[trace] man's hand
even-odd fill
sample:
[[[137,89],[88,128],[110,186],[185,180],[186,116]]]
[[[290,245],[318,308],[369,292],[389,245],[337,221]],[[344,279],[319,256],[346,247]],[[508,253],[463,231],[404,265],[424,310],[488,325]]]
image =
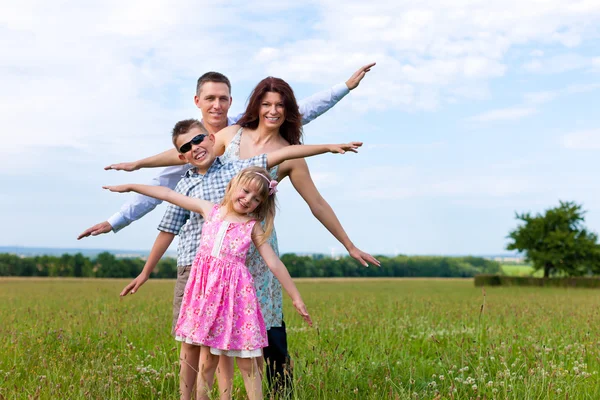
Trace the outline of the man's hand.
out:
[[[112,192],[123,193],[132,191],[130,185],[126,184],[122,184],[124,185],[119,185],[105,186],[101,187]]]
[[[103,168],[106,170],[112,170],[125,171],[130,172],[138,170],[139,168],[135,162],[124,162],[122,163],[112,164]]]
[[[346,85],[350,91],[356,88],[359,84],[366,74],[366,73],[370,71],[372,67],[376,65],[375,61],[362,67],[355,72],[346,82]]]
[[[122,297],[127,295],[128,294],[135,294],[140,287],[147,281],[149,277],[146,274],[142,273],[139,275],[133,280],[121,291],[120,296]]]
[[[83,232],[77,237],[77,241],[85,237],[91,236],[95,236],[106,233],[111,232],[113,228],[108,221],[104,221],[102,222],[97,224],[87,229]]]
[[[329,151],[329,152],[334,153],[344,154],[346,152],[351,152],[358,153],[357,149],[362,146],[363,142],[352,142],[344,144],[339,144],[331,145]]]
[[[349,250],[349,253],[351,257],[360,262],[363,266],[368,267],[370,263],[371,264],[373,265],[380,266],[380,262],[372,256],[370,254],[366,253],[355,247],[353,249]]]

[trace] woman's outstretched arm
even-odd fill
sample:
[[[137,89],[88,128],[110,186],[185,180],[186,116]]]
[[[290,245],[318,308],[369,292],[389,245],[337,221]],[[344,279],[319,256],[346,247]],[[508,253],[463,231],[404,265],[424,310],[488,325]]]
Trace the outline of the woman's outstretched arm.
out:
[[[312,213],[322,224],[346,249],[351,257],[360,262],[364,267],[370,264],[379,266],[380,262],[372,256],[356,247],[350,239],[341,224],[335,213],[327,201],[321,196],[312,179],[307,165],[305,159],[289,161],[280,169],[281,174],[289,175],[291,181],[294,187],[308,205]]]

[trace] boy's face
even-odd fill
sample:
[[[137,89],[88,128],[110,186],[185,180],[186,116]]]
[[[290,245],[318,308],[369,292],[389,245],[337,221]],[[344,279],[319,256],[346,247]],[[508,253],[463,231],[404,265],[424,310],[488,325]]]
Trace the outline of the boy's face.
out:
[[[199,135],[206,135],[202,141],[197,144],[191,144],[191,149],[183,153],[179,152],[179,158],[191,164],[202,172],[206,172],[210,168],[216,157],[214,153],[214,134],[207,135],[203,131],[196,127],[184,134],[178,136],[175,140],[175,145],[178,150],[184,145]]]

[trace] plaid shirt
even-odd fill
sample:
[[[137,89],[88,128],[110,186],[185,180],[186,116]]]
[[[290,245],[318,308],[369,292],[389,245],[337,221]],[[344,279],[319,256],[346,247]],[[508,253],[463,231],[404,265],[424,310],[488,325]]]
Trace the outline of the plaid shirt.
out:
[[[175,191],[190,197],[200,198],[215,203],[220,203],[224,197],[227,185],[232,178],[245,168],[252,166],[267,167],[267,158],[266,153],[252,158],[224,163],[217,157],[205,175],[198,174],[194,168],[187,171],[177,185]],[[179,234],[178,253],[177,267],[188,266],[192,264],[198,249],[204,220],[201,214],[189,211],[170,203],[158,227],[159,230],[168,233]]]

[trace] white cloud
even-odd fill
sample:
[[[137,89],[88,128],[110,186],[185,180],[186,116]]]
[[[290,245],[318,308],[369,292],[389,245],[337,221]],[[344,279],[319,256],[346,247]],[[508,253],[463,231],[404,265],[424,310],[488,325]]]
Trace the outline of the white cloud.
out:
[[[544,51],[543,51],[539,49],[535,49],[537,50],[533,50],[530,54],[530,56],[535,57],[540,57],[544,55]]]
[[[478,0],[443,2],[428,0],[423,2],[349,1],[342,6],[334,0],[292,5],[271,0],[231,6],[205,2],[153,0],[87,2],[83,7],[71,7],[60,1],[49,8],[43,1],[11,2],[0,14],[0,44],[3,49],[3,61],[0,67],[2,144],[0,166],[8,167],[8,153],[13,157],[34,144],[40,147],[39,159],[43,160],[45,147],[88,149],[92,157],[122,157],[129,149],[146,150],[163,147],[165,133],[175,119],[197,115],[188,90],[199,74],[207,70],[219,70],[229,75],[235,83],[270,74],[278,75],[294,84],[305,82],[323,87],[346,78],[359,66],[370,61],[379,62],[367,80],[346,102],[352,110],[362,112],[392,110],[434,110],[452,102],[490,98],[489,81],[504,77],[508,70],[507,52],[516,46],[529,45],[539,48],[530,54],[539,61],[539,70],[568,70],[599,62],[574,53],[545,60],[539,47],[550,43],[572,48],[591,36],[600,18],[600,3],[592,1],[515,1],[501,2]],[[516,119],[532,113],[532,108],[515,108],[489,113],[474,120]],[[31,118],[43,121],[43,134],[30,135]],[[305,23],[305,12],[311,15],[311,24]]]
[[[590,68],[593,64],[593,59],[574,53],[568,53],[546,58],[537,58],[524,64],[523,68],[529,72],[548,74],[556,74],[579,69]]]
[[[563,136],[562,141],[562,146],[568,149],[585,150],[596,150],[600,149],[600,129],[591,129],[587,130],[571,132]]]
[[[523,118],[533,114],[537,112],[536,108],[528,107],[514,107],[510,108],[507,108],[492,110],[467,118],[466,121],[471,122],[487,122],[509,120],[515,120]]]
[[[549,102],[553,100],[558,97],[559,93],[554,91],[543,91],[539,92],[532,92],[524,94],[524,98],[526,102],[536,104],[540,104]]]
[[[402,167],[388,166],[367,168],[356,176],[355,185],[362,189],[359,193],[360,197],[386,200],[416,198],[435,198],[440,196],[452,198],[473,197],[508,197],[538,191],[539,185],[532,184],[532,179],[521,174],[514,176],[500,173],[491,168],[486,175],[480,170],[469,170],[468,172],[452,171],[452,176],[438,170],[434,176],[424,170],[420,170],[414,167]]]

